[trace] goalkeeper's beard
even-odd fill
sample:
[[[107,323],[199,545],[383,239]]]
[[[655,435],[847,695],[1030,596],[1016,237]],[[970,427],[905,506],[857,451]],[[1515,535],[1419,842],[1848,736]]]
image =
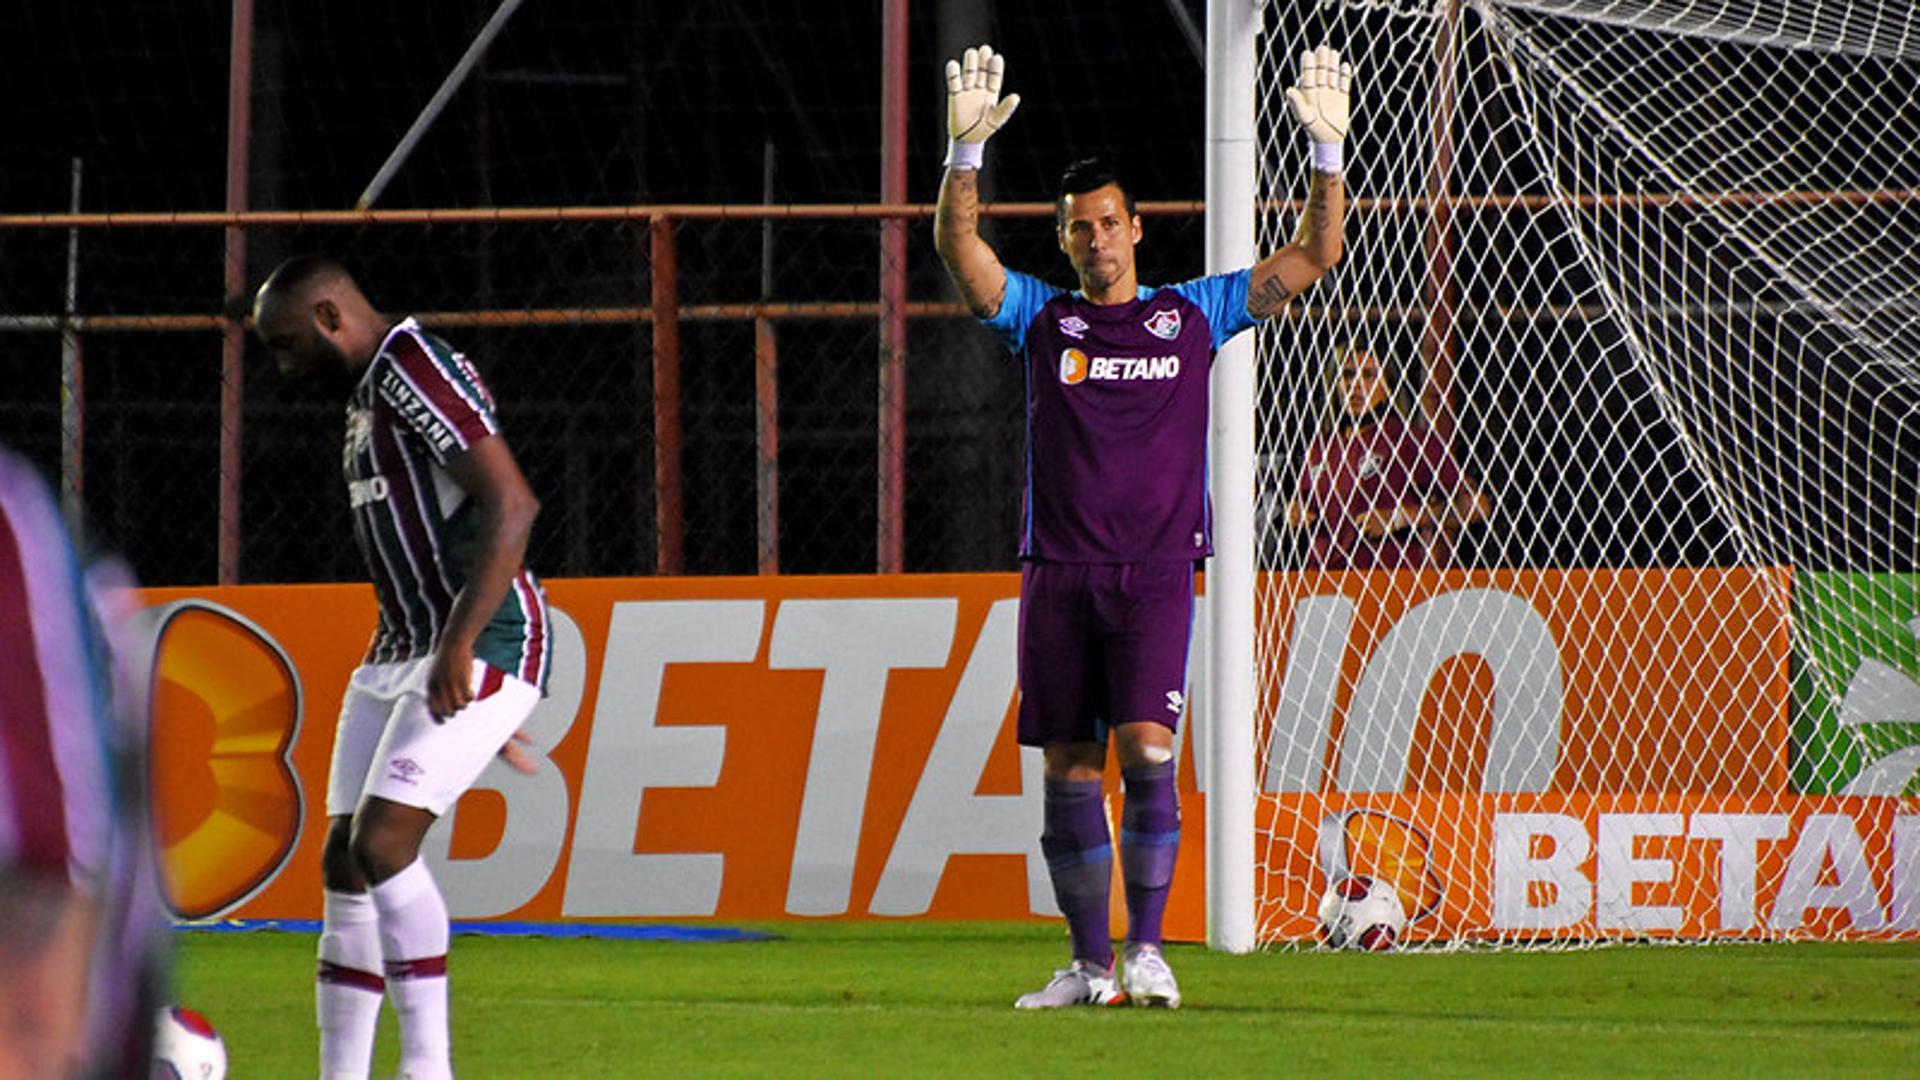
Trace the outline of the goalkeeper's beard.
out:
[[[1126,264],[1122,258],[1113,254],[1089,255],[1080,270],[1084,291],[1089,293],[1102,292],[1116,285],[1123,277]]]

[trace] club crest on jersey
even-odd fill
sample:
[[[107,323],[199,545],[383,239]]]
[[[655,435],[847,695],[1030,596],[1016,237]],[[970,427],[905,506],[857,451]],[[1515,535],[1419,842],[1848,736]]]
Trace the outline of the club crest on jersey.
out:
[[[1148,332],[1161,339],[1170,341],[1178,337],[1181,329],[1181,316],[1178,310],[1163,310],[1155,313],[1144,322],[1144,327]]]
[[[1090,326],[1086,321],[1078,317],[1070,315],[1058,321],[1058,327],[1060,332],[1069,337],[1076,339],[1083,339]]]
[[[343,454],[344,461],[349,465],[358,458],[364,455],[370,442],[372,423],[372,413],[370,409],[350,407],[346,411],[346,431]]]
[[[1356,469],[1356,478],[1365,479],[1378,474],[1382,471],[1384,463],[1377,454],[1370,452],[1361,460]]]
[[[1059,380],[1066,385],[1075,385],[1085,380],[1090,367],[1088,357],[1080,349],[1068,348],[1062,352],[1059,365]]]

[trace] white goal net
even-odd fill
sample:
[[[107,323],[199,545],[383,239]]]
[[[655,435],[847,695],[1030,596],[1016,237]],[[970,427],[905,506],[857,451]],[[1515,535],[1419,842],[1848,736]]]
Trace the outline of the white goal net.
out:
[[[1920,15],[1905,0],[1324,0],[1265,6],[1258,79],[1262,252],[1293,234],[1306,162],[1283,97],[1303,48],[1329,42],[1356,63],[1346,260],[1259,340],[1256,911],[1262,941],[1311,940],[1319,896],[1341,874],[1387,877],[1401,893],[1412,942],[1550,943],[1643,938],[1914,937],[1920,926]]]

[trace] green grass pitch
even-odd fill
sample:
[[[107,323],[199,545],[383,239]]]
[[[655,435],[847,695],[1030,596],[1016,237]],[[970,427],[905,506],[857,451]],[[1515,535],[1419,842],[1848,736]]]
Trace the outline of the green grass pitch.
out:
[[[1187,1000],[1179,1012],[1118,1009],[1017,1013],[1009,1003],[1065,962],[1060,929],[1034,923],[800,922],[753,927],[777,934],[774,940],[704,943],[457,936],[451,954],[455,1066],[462,1077],[947,1076],[1135,1075],[1184,1077],[1308,1075],[1392,1076],[1920,1076],[1920,943],[1817,943],[1691,947],[1637,946],[1574,951],[1359,954],[1285,950],[1233,957],[1179,944],[1167,950]],[[174,998],[207,1014],[224,1034],[237,1080],[314,1075],[317,1059],[311,993],[315,940],[309,933],[178,934]],[[375,1076],[391,1075],[396,1061],[391,1010],[383,1012]]]

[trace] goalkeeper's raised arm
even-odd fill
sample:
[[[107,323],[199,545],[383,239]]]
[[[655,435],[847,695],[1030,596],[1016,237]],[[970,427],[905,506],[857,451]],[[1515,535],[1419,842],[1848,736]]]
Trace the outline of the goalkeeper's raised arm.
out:
[[[1248,314],[1259,319],[1277,313],[1342,259],[1346,201],[1344,178],[1344,141],[1350,129],[1350,97],[1354,70],[1334,48],[1323,46],[1301,54],[1298,83],[1287,91],[1290,110],[1312,142],[1312,164],[1308,195],[1294,239],[1251,267],[1246,306]],[[978,176],[987,140],[1008,122],[1021,100],[1017,94],[1001,95],[1006,73],[1006,58],[983,44],[946,63],[948,152],[935,218],[935,245],[961,295],[974,314],[989,319],[999,312],[1007,290],[1007,272],[992,248],[979,234]]]
[[[1352,65],[1342,61],[1337,50],[1323,46],[1301,54],[1298,85],[1286,91],[1291,113],[1312,141],[1313,164],[1308,196],[1294,239],[1253,266],[1246,305],[1249,313],[1259,319],[1276,314],[1342,258],[1346,195],[1344,183],[1344,142],[1350,128],[1350,92],[1353,79]]]
[[[967,49],[961,60],[949,60],[945,67],[948,101],[949,150],[935,218],[935,245],[963,299],[977,316],[990,317],[998,311],[1006,289],[1006,273],[997,256],[978,232],[978,175],[986,141],[1008,121],[1020,102],[1017,93],[1001,99],[1006,61],[988,45]]]

